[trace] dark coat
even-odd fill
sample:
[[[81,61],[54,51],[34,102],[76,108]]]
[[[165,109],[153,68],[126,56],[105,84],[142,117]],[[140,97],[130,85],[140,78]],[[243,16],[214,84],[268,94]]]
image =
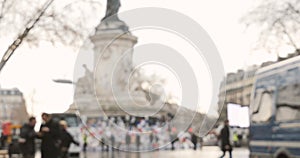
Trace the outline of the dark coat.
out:
[[[58,122],[56,122],[51,119],[52,120],[50,120],[44,124],[41,125],[40,131],[42,133],[41,140],[42,138],[41,146],[41,150],[42,158],[58,158],[58,157],[60,153],[59,146],[60,148],[60,128]],[[41,130],[44,127],[48,127],[50,131],[48,132],[42,132]]]
[[[19,145],[21,151],[23,155],[34,155],[35,153],[35,144],[36,132],[34,131],[34,127],[29,125],[30,124],[24,124],[21,128],[20,133],[20,137],[21,139],[25,139],[25,142],[20,142]]]
[[[70,146],[72,142],[73,143],[77,145],[79,145],[79,144],[78,142],[74,140],[73,136],[67,131],[64,129],[62,129],[60,139],[61,139],[61,143],[60,147],[63,148],[67,148],[67,150]]]
[[[61,157],[59,158],[68,158],[68,151],[71,144],[72,143],[77,144],[75,145],[79,145],[79,143],[78,142],[74,140],[73,136],[65,129],[62,129],[61,131],[60,138],[61,142],[60,147]]]
[[[228,126],[224,126],[224,127],[221,131],[220,135],[221,145],[221,149],[224,151],[228,151],[232,150],[232,146],[230,142],[230,133],[229,128]]]
[[[128,132],[125,137],[125,142],[126,144],[130,144],[131,142],[131,137]]]
[[[140,135],[138,133],[136,136],[136,145],[139,146],[140,146],[141,142]]]
[[[193,144],[197,144],[198,138],[193,132],[191,135],[191,141]]]

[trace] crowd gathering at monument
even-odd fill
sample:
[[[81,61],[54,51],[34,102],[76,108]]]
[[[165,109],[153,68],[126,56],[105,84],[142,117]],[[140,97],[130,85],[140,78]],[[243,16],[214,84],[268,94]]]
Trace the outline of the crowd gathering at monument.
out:
[[[97,150],[108,151],[113,150],[136,151],[150,151],[158,149],[161,150],[166,150],[185,149],[192,148],[196,150],[197,148],[201,148],[202,139],[193,134],[192,128],[189,128],[188,131],[177,131],[176,127],[171,127],[169,122],[162,119],[148,119],[140,118],[140,119],[133,117],[130,119],[123,119],[120,117],[113,117],[109,119],[98,119],[96,122],[94,119],[93,123],[88,123],[88,127],[82,129],[84,133],[84,139],[88,145],[88,150]]]

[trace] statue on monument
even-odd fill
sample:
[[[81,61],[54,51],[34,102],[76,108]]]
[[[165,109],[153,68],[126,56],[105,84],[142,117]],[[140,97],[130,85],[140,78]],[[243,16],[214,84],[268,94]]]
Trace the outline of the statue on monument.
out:
[[[107,7],[105,16],[102,20],[102,21],[111,16],[117,14],[121,5],[120,2],[120,0],[107,0]],[[117,15],[116,18],[118,18]]]
[[[121,5],[120,0],[107,0],[106,13],[104,19],[103,17],[101,21],[100,28],[101,30],[108,29],[118,29],[126,32],[127,30],[128,32],[128,27],[124,22],[119,19],[118,14],[119,9]]]

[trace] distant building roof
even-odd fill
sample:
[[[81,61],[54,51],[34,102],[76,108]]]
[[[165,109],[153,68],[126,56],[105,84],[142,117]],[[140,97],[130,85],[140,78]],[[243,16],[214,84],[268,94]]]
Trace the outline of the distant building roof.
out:
[[[21,91],[19,89],[15,88],[11,89],[0,89],[0,95],[23,95]]]

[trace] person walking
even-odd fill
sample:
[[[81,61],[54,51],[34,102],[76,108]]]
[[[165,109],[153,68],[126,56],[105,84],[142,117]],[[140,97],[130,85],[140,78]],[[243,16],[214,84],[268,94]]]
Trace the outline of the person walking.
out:
[[[177,134],[177,130],[174,126],[171,130],[170,136],[171,146],[171,150],[175,150],[175,145],[174,147],[175,143],[175,142],[179,141],[179,137],[178,139],[176,132]]]
[[[108,140],[104,138],[104,137],[102,134],[100,141],[99,142],[101,145],[101,150],[104,151],[109,151],[109,148],[107,144],[105,143],[108,143]]]
[[[152,149],[154,140],[154,137],[153,132],[150,132],[149,139],[149,148]]]
[[[87,142],[88,137],[87,133],[84,133],[83,138],[83,144],[84,142],[83,147],[83,152],[86,153],[88,144],[88,140]]]
[[[131,133],[127,132],[125,138],[126,150],[129,151],[130,150],[131,138],[130,134]]]
[[[5,147],[6,142],[7,138],[2,130],[0,140],[1,144],[1,148],[0,149],[4,149]]]
[[[199,137],[199,142],[200,150],[202,150],[203,144],[203,137]]]
[[[138,133],[136,133],[136,141],[135,139],[136,143],[136,151],[140,151],[141,139],[140,134]]]
[[[198,137],[195,135],[192,127],[190,127],[188,131],[190,135],[190,139],[193,145],[193,149],[196,150],[197,150]]]
[[[111,144],[110,145],[111,151],[114,151],[115,145],[115,137],[113,133],[112,133],[110,137],[110,142]]]
[[[191,133],[191,141],[193,145],[193,149],[196,150],[197,150],[198,137],[193,133]]]
[[[56,122],[52,119],[50,114],[46,113],[43,113],[42,115],[42,119],[44,122],[41,126],[38,135],[40,139],[41,137],[42,142],[41,143],[41,158],[58,158],[59,156],[60,151],[59,149],[61,141],[60,140],[60,130],[58,122]]]
[[[37,135],[37,134],[34,129],[34,128],[36,124],[36,118],[34,117],[30,117],[28,121],[29,122],[25,124],[21,127],[20,132],[19,145],[21,153],[23,157],[24,158],[34,158],[35,154],[35,139]]]
[[[232,146],[230,140],[230,134],[229,121],[227,120],[224,121],[224,126],[220,133],[219,138],[221,141],[221,150],[223,151],[223,155],[219,158],[223,158],[225,155],[227,150],[229,153],[230,158],[232,158]]]
[[[11,135],[11,129],[10,131],[11,123],[8,121],[4,121],[6,122],[3,122],[1,129],[2,129],[1,136],[1,149],[3,149],[7,147],[7,143],[9,135]]]
[[[61,142],[60,147],[60,156],[61,154],[60,158],[68,158],[68,151],[71,144],[72,143],[73,143],[78,146],[79,146],[79,143],[78,142],[74,140],[73,136],[67,131],[67,126],[68,128],[67,122],[63,120],[62,119],[59,123],[61,127],[60,138]]]
[[[234,147],[239,147],[239,140],[238,135],[235,131],[233,134],[233,137]]]

